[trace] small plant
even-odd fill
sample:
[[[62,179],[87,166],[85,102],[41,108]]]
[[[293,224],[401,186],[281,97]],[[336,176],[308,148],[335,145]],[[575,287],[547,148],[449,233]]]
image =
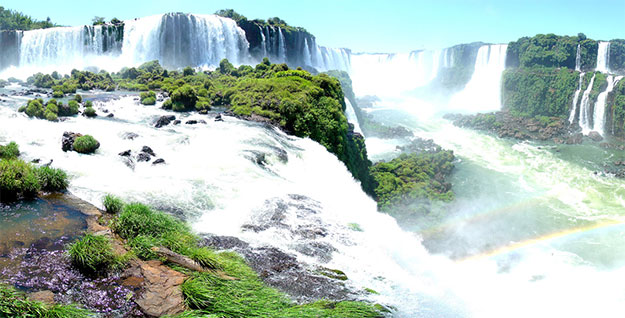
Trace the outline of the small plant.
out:
[[[105,210],[109,213],[116,214],[122,211],[124,205],[123,201],[119,198],[113,195],[107,194],[103,199],[103,203]]]
[[[16,199],[20,196],[27,197],[33,197],[40,189],[40,184],[36,173],[36,169],[30,164],[18,159],[13,159],[9,160],[0,160],[0,199],[7,201]]]
[[[14,142],[10,142],[10,143],[4,146],[0,145],[0,158],[5,159],[13,159],[18,158],[20,154],[18,145]]]
[[[28,300],[25,295],[11,286],[0,284],[0,317],[31,317],[54,318],[85,318],[93,316],[89,311],[69,305],[56,305],[48,306],[40,302]]]
[[[53,92],[53,97],[56,98],[63,98],[64,96],[64,95],[63,91],[59,90],[57,90]]]
[[[81,95],[77,94],[74,97],[74,101],[78,102],[79,103],[83,102],[81,101],[83,100]]]
[[[140,93],[140,100],[141,104],[146,105],[154,105],[156,102],[156,95],[154,91],[147,91],[149,92],[144,92]]]
[[[47,166],[43,166],[37,169],[37,176],[39,180],[42,190],[47,191],[61,191],[66,189],[68,185],[68,177],[66,173],[61,169],[51,168]]]
[[[72,260],[73,264],[83,272],[92,274],[107,270],[115,263],[116,258],[109,238],[105,236],[100,235],[86,234],[85,236],[70,245],[68,252]]]
[[[75,139],[73,146],[73,149],[77,152],[85,154],[89,154],[95,152],[100,146],[99,142],[96,139],[89,135],[85,135]]]
[[[96,110],[92,107],[86,107],[84,111],[84,115],[87,117],[91,117],[90,118],[98,116],[97,115]]]

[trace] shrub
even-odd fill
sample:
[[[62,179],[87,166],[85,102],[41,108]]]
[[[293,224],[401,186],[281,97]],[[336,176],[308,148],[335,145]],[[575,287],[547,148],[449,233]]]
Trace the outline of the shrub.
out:
[[[74,265],[82,271],[86,273],[97,273],[109,269],[115,262],[116,258],[109,238],[105,236],[101,235],[86,234],[85,236],[70,245],[68,252]]]
[[[21,196],[26,197],[32,197],[39,191],[41,187],[36,173],[36,169],[30,164],[18,159],[13,159],[9,160],[0,160],[0,199],[4,201],[9,201],[14,200]]]
[[[55,113],[47,109],[44,113],[45,118],[49,121],[57,121],[58,119],[58,115]]]
[[[18,158],[20,154],[18,145],[14,142],[10,142],[10,143],[4,146],[0,145],[0,158],[5,159],[13,159]]]
[[[87,100],[84,105],[85,107],[90,108],[88,107],[93,107],[93,102],[91,100]]]
[[[146,105],[155,105],[156,103],[156,99],[153,97],[149,97],[142,100],[141,99],[141,104]]]
[[[176,220],[172,216],[162,213],[153,211],[151,208],[139,203],[132,203],[124,206],[123,210],[119,215],[113,225],[113,229],[123,238],[132,238],[141,235],[153,237],[160,237],[171,231],[185,232],[189,230],[182,223]]]
[[[84,111],[84,115],[87,117],[92,118],[97,116],[97,114],[94,108],[92,107],[86,107],[86,109]]]
[[[89,135],[85,135],[75,139],[73,146],[73,150],[77,152],[85,154],[89,154],[95,152],[100,146],[100,144],[96,139]]]
[[[79,103],[83,102],[82,101],[82,96],[78,94],[75,95],[73,100]]]
[[[63,91],[59,90],[55,90],[54,92],[53,90],[53,97],[56,98],[63,98],[64,96],[64,95]]]
[[[30,117],[36,117],[40,118],[42,117],[44,112],[43,105],[43,101],[39,99],[33,99],[35,100],[30,100],[27,105],[25,112]]]
[[[171,98],[173,105],[173,111],[179,111],[192,110],[195,106],[198,99],[197,94],[194,88],[188,84],[184,84],[183,86],[177,89],[172,93]]]
[[[147,91],[149,92],[144,92],[140,93],[140,100],[141,104],[146,105],[154,105],[156,102],[156,95],[154,91]]]
[[[51,168],[47,166],[43,166],[37,169],[37,176],[42,190],[47,191],[61,191],[66,189],[68,185],[68,177],[66,173],[61,169]]]
[[[108,194],[103,198],[103,204],[106,211],[107,212],[115,214],[120,212],[123,209],[124,205],[122,200],[115,196]]]
[[[68,103],[69,111],[68,115],[73,115],[78,114],[79,110],[79,105],[77,101],[75,100],[70,100]],[[79,95],[78,95],[76,96],[81,96]]]

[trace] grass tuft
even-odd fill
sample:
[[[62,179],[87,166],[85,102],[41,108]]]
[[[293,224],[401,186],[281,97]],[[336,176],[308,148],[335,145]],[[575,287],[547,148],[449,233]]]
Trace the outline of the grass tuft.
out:
[[[119,198],[113,195],[109,194],[107,194],[103,199],[103,203],[105,210],[109,213],[116,214],[122,211],[124,205],[123,201]]]
[[[0,317],[14,317],[37,318],[83,318],[92,317],[93,315],[87,310],[70,305],[58,305],[48,306],[40,302],[28,300],[24,294],[19,292],[12,287],[4,284],[0,284]]]

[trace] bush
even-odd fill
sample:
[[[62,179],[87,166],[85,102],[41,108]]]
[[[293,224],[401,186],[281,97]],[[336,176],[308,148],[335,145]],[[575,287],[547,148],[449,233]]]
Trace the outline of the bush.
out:
[[[61,191],[66,189],[68,185],[68,177],[66,173],[61,169],[51,168],[47,166],[43,166],[37,169],[37,176],[42,190],[52,192],[57,191]]]
[[[84,115],[87,117],[92,118],[97,116],[97,114],[94,108],[92,107],[86,107],[84,111]]]
[[[84,105],[85,107],[90,108],[88,107],[93,107],[93,102],[91,100],[87,100]]]
[[[30,164],[18,159],[13,159],[9,160],[0,160],[0,199],[4,201],[9,201],[14,200],[21,196],[27,198],[34,197],[41,187],[35,168]]]
[[[192,110],[195,106],[198,99],[197,94],[194,88],[188,84],[184,84],[183,86],[177,89],[172,93],[171,98],[173,105],[172,107],[174,111],[179,111]]]
[[[141,104],[146,105],[154,105],[156,102],[156,95],[154,91],[147,91],[149,92],[144,92],[140,93],[140,100]]]
[[[108,194],[103,198],[103,204],[106,211],[106,212],[115,214],[121,212],[124,206],[124,205],[122,200],[115,196]]]
[[[75,100],[70,100],[68,103],[69,113],[68,111],[68,116],[78,114],[79,110],[79,105],[77,101]],[[78,94],[77,96],[79,96]]]
[[[46,110],[44,113],[45,118],[49,121],[57,121],[58,119],[58,115],[55,113],[49,110]]]
[[[59,90],[55,90],[54,92],[53,90],[53,97],[56,98],[63,98],[64,96],[64,95],[63,91]]]
[[[86,273],[92,274],[104,271],[110,268],[115,263],[116,255],[115,255],[109,238],[105,236],[101,235],[86,234],[85,236],[70,245],[68,252],[74,265],[82,271]]]
[[[30,100],[27,105],[25,112],[30,117],[35,117],[40,118],[42,117],[44,113],[43,102],[41,99],[33,99],[35,100]]]
[[[73,100],[79,103],[83,102],[82,101],[82,96],[78,94],[75,95]]]
[[[10,142],[10,143],[4,146],[0,145],[0,158],[3,159],[13,159],[18,158],[20,154],[18,145],[14,142]]]
[[[85,135],[75,139],[73,146],[73,150],[80,153],[87,154],[94,153],[100,146],[100,144],[96,139],[89,135]]]

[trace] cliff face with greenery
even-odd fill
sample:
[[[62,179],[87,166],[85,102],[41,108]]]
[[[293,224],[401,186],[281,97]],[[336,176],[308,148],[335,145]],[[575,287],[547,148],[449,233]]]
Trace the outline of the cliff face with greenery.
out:
[[[533,118],[540,116],[551,116],[567,118],[570,114],[575,92],[579,85],[580,72],[575,71],[577,50],[579,45],[581,71],[586,72],[582,81],[581,92],[576,105],[576,109],[580,108],[583,90],[585,92],[594,74],[595,80],[589,96],[589,101],[593,108],[599,94],[607,88],[607,75],[599,72],[594,72],[596,67],[599,42],[588,38],[581,33],[576,36],[559,36],[552,34],[540,34],[533,37],[524,37],[516,41],[510,42],[507,50],[506,67],[502,80],[502,102],[505,110],[509,110],[511,114]],[[608,97],[606,116],[608,132],[610,126],[614,128],[612,133],[623,136],[623,118],[619,102],[623,99],[620,84]],[[610,40],[609,63],[610,72],[618,74],[625,70],[625,40]],[[579,116],[579,110],[575,117],[576,121]]]
[[[32,18],[20,12],[3,8],[5,7],[0,6],[0,30],[28,30],[46,28],[57,26],[51,22],[49,17],[46,21],[39,21]]]
[[[436,88],[442,89],[448,91],[457,91],[462,89],[470,80],[474,72],[476,58],[479,48],[485,43],[479,42],[475,42],[473,43],[457,45],[450,48],[451,52],[449,52],[450,56],[452,57],[450,63],[451,67],[441,67],[437,76],[433,83]]]

